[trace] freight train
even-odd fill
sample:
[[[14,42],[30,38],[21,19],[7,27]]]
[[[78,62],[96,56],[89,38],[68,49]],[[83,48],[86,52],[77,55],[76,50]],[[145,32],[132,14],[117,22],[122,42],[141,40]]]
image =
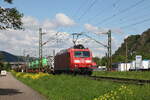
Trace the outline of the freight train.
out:
[[[65,73],[83,74],[86,74],[91,75],[94,67],[92,66],[96,65],[96,63],[92,61],[92,55],[91,51],[87,48],[86,48],[82,45],[76,45],[72,47],[64,50],[62,50],[59,52],[54,56],[54,60],[50,66],[49,62],[51,62],[47,59],[49,58],[43,58],[41,62],[42,66],[42,67],[39,68],[39,64],[40,64],[38,59],[28,63],[28,65],[26,69],[27,72],[34,72],[32,73],[41,71],[44,72],[50,72],[54,74]]]
[[[37,59],[38,60],[33,60],[33,61],[28,63],[27,70],[27,72],[33,72],[31,73],[38,72],[39,72],[39,70],[43,72],[47,72],[48,68],[48,59],[46,58],[42,58],[41,62],[42,66],[39,68],[40,61]]]
[[[92,74],[93,65],[95,65],[95,64],[92,60],[92,55],[91,51],[87,48],[83,48],[85,47],[82,45],[75,45],[74,47],[64,50],[63,50],[56,54],[56,55],[54,59],[54,73],[63,73],[61,72],[69,73],[73,73],[88,74],[88,75]]]

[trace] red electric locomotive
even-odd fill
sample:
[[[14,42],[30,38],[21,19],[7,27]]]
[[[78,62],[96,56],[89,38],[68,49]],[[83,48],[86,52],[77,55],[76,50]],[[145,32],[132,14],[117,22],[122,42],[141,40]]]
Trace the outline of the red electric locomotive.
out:
[[[64,50],[63,50],[56,54],[55,58],[54,59],[54,73],[62,73],[60,72],[75,73],[86,74],[91,75],[92,73],[92,68],[93,64],[92,59],[92,55],[91,51],[87,48],[85,48],[81,45],[75,45],[74,47]]]

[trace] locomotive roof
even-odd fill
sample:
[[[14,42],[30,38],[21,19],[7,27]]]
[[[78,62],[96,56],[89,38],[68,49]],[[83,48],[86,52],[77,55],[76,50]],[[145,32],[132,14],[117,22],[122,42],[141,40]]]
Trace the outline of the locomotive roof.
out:
[[[81,44],[77,44],[79,45],[75,45],[71,48],[78,49],[85,49],[85,47]]]
[[[77,50],[81,49],[79,50],[87,49],[89,48],[85,48],[83,45],[79,44],[81,45],[76,45],[70,48],[62,50],[55,55],[60,55],[64,53],[68,52],[69,49],[73,49],[71,50],[75,49],[79,49]]]
[[[63,49],[65,50],[62,50],[55,55],[60,55],[68,51],[68,49]]]

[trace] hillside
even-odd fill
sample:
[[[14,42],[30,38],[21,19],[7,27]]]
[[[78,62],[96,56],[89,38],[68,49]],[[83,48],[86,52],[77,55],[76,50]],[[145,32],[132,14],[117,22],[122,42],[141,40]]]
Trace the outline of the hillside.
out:
[[[128,57],[128,61],[130,61],[134,59],[135,59],[135,55],[142,55],[143,57],[143,59],[150,59],[150,29],[148,29],[148,30],[144,32],[140,35],[132,35],[126,38],[119,48],[116,51],[113,56],[113,62],[124,62],[125,60],[125,55],[126,45],[125,41],[127,41],[127,45],[128,51],[127,53]]]
[[[12,62],[23,61],[23,59],[21,57],[17,56],[14,55],[4,51],[0,51],[0,60],[6,62]]]

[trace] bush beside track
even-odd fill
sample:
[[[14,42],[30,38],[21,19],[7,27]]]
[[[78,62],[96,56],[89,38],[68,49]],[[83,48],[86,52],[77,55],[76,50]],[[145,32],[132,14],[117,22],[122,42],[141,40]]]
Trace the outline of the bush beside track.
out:
[[[143,86],[121,84],[119,83],[115,83],[107,81],[97,81],[88,79],[80,76],[62,75],[54,75],[42,73],[37,74],[21,73],[17,73],[13,71],[12,70],[12,74],[19,80],[36,90],[48,98],[48,100],[149,100],[150,96],[150,92],[149,94],[150,89],[150,85],[149,84],[141,85]]]
[[[150,71],[133,71],[129,72],[131,71],[123,72],[116,72],[102,71],[94,71],[92,75],[93,76],[98,76],[107,77],[122,78],[136,79],[149,80],[150,80]]]

